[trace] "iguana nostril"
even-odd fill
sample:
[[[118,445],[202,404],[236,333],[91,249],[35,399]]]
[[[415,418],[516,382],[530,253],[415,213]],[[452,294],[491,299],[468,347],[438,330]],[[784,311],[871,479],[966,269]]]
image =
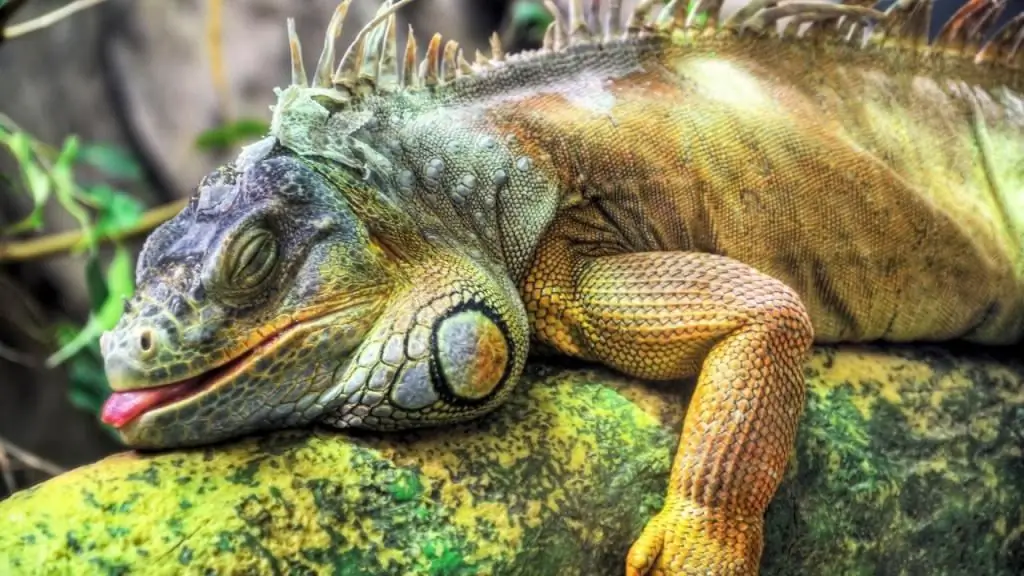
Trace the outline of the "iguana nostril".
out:
[[[146,328],[140,332],[138,342],[140,353],[143,358],[147,358],[151,356],[155,353],[156,349],[155,335],[152,329]]]

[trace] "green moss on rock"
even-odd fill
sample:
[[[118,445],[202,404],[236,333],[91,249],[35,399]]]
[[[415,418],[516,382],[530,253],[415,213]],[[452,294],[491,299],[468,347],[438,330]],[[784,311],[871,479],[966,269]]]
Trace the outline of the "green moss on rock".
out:
[[[338,575],[621,574],[625,550],[662,503],[688,386],[646,385],[596,369],[569,370],[534,365],[506,408],[470,424],[401,434],[345,434],[323,429],[281,432],[205,449],[142,455],[128,452],[70,472],[0,503],[0,574],[334,574]],[[1024,367],[934,350],[820,349],[808,365],[808,406],[787,478],[769,512],[763,574],[1020,574],[1024,565],[1024,466],[1021,451],[1024,422]]]

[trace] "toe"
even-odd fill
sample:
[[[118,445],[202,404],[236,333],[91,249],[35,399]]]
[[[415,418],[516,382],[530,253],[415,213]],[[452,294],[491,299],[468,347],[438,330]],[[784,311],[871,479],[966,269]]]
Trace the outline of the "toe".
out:
[[[664,532],[661,528],[660,523],[655,519],[650,522],[643,532],[641,536],[632,546],[627,557],[626,576],[642,576],[651,574],[651,570],[657,561],[660,554],[664,540]]]

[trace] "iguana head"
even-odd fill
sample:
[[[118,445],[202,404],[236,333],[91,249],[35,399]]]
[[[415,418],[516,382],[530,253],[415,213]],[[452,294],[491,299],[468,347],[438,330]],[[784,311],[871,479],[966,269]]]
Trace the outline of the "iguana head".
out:
[[[337,188],[305,162],[289,155],[270,156],[243,168],[224,167],[205,178],[185,210],[151,234],[138,260],[136,293],[116,328],[101,340],[109,382],[115,392],[104,408],[103,419],[118,428],[129,443],[142,446],[176,445],[210,441],[256,429],[309,421],[317,415],[335,372],[373,324],[392,288],[392,267]]]
[[[103,408],[103,420],[118,428],[125,442],[135,447],[158,448],[205,444],[261,430],[298,426],[323,418],[335,426],[394,429],[467,419],[494,408],[506,397],[526,360],[528,329],[526,317],[512,280],[478,251],[447,235],[448,228],[396,202],[388,183],[322,158],[300,158],[269,138],[259,146],[273,150],[216,171],[204,179],[186,209],[151,234],[139,257],[135,294],[116,327],[101,338],[107,376],[114,393]]]

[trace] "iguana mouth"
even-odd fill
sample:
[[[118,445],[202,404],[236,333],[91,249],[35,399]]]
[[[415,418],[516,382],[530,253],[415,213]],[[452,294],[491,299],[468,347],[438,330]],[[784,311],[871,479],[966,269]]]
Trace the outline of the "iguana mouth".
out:
[[[103,407],[101,417],[102,422],[119,429],[147,412],[188,399],[217,386],[243,370],[256,359],[262,356],[261,352],[269,351],[283,335],[298,327],[294,325],[287,329],[275,332],[261,342],[232,359],[197,375],[182,380],[148,388],[116,391],[108,398]]]

